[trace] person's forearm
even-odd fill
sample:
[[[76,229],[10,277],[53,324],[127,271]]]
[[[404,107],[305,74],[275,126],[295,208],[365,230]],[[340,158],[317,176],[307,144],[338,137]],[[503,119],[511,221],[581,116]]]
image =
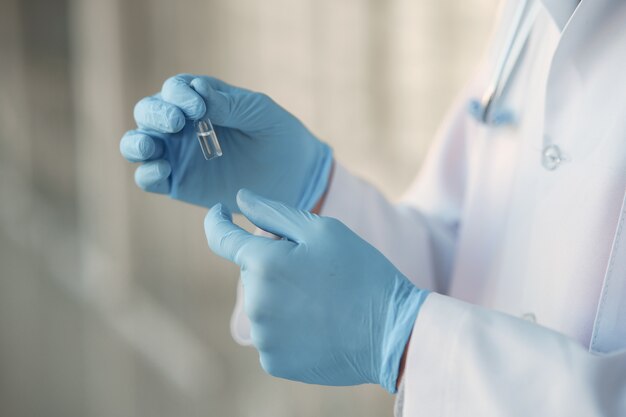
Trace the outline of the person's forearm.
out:
[[[323,202],[316,206],[320,215],[338,219],[381,252],[407,277],[419,288],[441,291],[448,279],[447,261],[453,257],[454,230],[448,228],[444,225],[440,226],[438,219],[431,219],[412,206],[397,203],[388,199],[376,187],[352,174],[342,166],[340,161],[335,161],[333,168],[332,178],[329,182]]]

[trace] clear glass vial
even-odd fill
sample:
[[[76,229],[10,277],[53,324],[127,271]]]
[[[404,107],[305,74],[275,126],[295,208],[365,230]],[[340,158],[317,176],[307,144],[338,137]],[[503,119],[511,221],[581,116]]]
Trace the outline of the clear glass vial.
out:
[[[222,156],[222,151],[216,134],[212,124],[208,117],[205,117],[194,122],[196,134],[203,154],[205,159],[208,160]]]

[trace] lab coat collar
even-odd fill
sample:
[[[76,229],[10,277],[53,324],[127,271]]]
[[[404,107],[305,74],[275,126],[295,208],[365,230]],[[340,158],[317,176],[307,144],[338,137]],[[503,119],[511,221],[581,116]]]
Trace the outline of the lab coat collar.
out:
[[[555,23],[558,27],[560,31],[562,31],[574,12],[576,8],[582,0],[541,0],[544,5],[552,17]]]

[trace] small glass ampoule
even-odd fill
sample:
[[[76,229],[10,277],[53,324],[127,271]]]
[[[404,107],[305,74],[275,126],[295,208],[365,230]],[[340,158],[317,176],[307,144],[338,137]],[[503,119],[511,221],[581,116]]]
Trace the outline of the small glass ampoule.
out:
[[[222,151],[219,142],[212,124],[208,117],[205,117],[194,122],[196,134],[203,154],[205,159],[208,160],[222,156]]]

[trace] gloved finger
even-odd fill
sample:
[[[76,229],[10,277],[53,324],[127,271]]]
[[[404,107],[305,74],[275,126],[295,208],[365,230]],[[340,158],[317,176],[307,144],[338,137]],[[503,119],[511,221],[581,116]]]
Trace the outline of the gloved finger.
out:
[[[244,230],[232,222],[232,215],[220,202],[210,209],[205,218],[204,226],[208,244],[211,250],[218,255],[239,265],[244,266],[250,256],[262,256],[270,244],[275,242],[271,239],[254,235]]]
[[[220,84],[208,77],[199,77],[192,80],[190,84],[192,88],[200,94],[206,102],[206,114],[214,124],[219,126],[238,129],[247,132],[259,131],[274,126],[279,122],[283,124],[292,117],[265,94],[257,93],[231,86],[227,87],[224,82]]]
[[[253,223],[260,228],[278,236],[284,237],[294,242],[301,243],[307,227],[314,219],[319,218],[314,214],[288,206],[282,203],[264,198],[246,189],[241,189],[237,195],[237,203],[242,213]]]
[[[230,93],[245,92],[252,93],[252,91],[244,88],[232,85],[226,82],[214,77],[208,76],[191,76],[191,80],[190,78],[189,81],[193,88],[194,81],[196,78],[200,80],[194,82],[202,84],[206,82],[214,89],[226,93]]]
[[[172,104],[180,108],[187,118],[195,120],[200,118],[206,113],[206,108],[204,100],[194,89],[190,87],[190,83],[193,78],[186,74],[181,74],[170,78],[164,82],[161,92],[161,96],[163,100]]]
[[[180,108],[174,105],[165,101],[158,95],[144,98],[135,105],[134,112],[134,117],[138,127],[163,133],[176,133],[183,129],[185,122],[185,116]]]
[[[160,160],[150,161],[143,164],[138,167],[135,172],[135,182],[140,188],[146,191],[162,194],[168,194],[170,191],[170,184],[169,177],[172,170],[170,164],[165,160]]]
[[[142,132],[136,131],[129,131],[125,133],[120,142],[120,151],[123,157],[127,159],[130,162],[142,162],[159,158],[163,155],[164,149],[164,145],[160,139],[155,139]]]

